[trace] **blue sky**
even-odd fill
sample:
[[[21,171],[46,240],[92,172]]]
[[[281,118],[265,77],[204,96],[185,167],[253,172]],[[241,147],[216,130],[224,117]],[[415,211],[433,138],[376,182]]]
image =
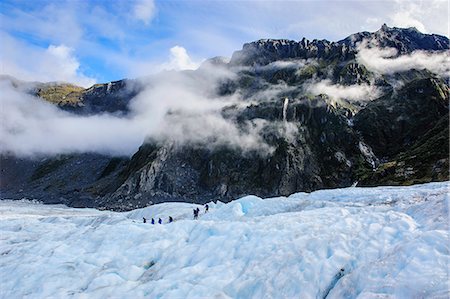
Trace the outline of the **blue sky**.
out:
[[[352,33],[365,30],[375,32],[384,22],[391,26],[407,27],[413,26],[424,32],[448,35],[448,2],[444,0],[407,1],[397,0],[365,1],[326,0],[306,1],[204,1],[200,0],[174,1],[143,0],[131,1],[19,1],[1,0],[0,9],[1,73],[11,75],[24,80],[47,81],[66,81],[86,86],[96,82],[105,82],[148,75],[164,69],[195,69],[204,59],[216,56],[231,56],[234,51],[240,49],[243,43],[263,38],[286,38],[298,40],[302,37],[335,40],[341,39]]]

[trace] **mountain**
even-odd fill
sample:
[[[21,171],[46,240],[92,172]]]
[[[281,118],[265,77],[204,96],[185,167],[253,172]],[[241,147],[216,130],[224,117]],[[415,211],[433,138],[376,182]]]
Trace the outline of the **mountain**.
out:
[[[193,82],[209,82],[207,78],[220,71],[234,74],[213,82],[208,91],[212,98],[240,98],[222,107],[218,116],[224,122],[233,126],[238,134],[253,134],[250,147],[245,149],[245,138],[233,143],[219,142],[221,130],[203,140],[180,141],[149,136],[132,157],[116,157],[95,153],[80,153],[41,157],[36,159],[18,157],[11,153],[2,153],[1,174],[1,191],[4,198],[34,198],[53,203],[60,202],[74,206],[127,210],[165,201],[182,201],[204,203],[214,199],[225,201],[247,194],[269,197],[319,189],[352,186],[356,181],[360,185],[403,185],[449,179],[448,100],[449,96],[448,73],[425,66],[411,67],[398,66],[392,71],[381,72],[361,61],[362,47],[374,51],[391,51],[390,56],[380,58],[389,66],[396,58],[413,57],[418,53],[422,59],[436,55],[447,55],[450,40],[443,36],[421,33],[413,28],[391,28],[384,25],[379,31],[357,33],[337,42],[303,39],[299,41],[268,39],[245,44],[242,50],[235,52],[230,61],[219,57],[208,60],[198,70],[182,73]],[[62,109],[78,115],[95,115],[102,113],[129,117],[131,103],[146,90],[146,83],[155,86],[174,75],[168,73],[163,79],[125,80],[96,85],[87,89],[56,83],[27,85],[25,91],[58,105]],[[177,120],[191,115],[187,111],[171,109],[165,117]],[[12,83],[17,88],[23,84]]]

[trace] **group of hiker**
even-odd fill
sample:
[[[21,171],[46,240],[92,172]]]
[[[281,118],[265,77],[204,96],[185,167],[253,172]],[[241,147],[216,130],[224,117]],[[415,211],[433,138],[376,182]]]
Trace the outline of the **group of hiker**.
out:
[[[200,209],[198,207],[194,209],[193,210],[194,219],[198,219],[199,213],[200,213]],[[205,209],[205,213],[207,213],[209,209],[209,205],[207,203],[204,207]]]
[[[198,207],[194,209],[193,210],[194,219],[198,219],[200,213],[200,209]],[[204,207],[205,208],[205,212],[206,214],[209,210],[209,205],[207,204],[206,203]],[[171,223],[175,220],[170,216],[169,215],[168,222],[169,223]],[[157,223],[159,224],[163,224],[163,220],[160,218],[159,217]],[[154,218],[151,218],[150,224],[154,224],[156,223]],[[144,216],[143,219],[143,223],[147,223],[147,220]]]
[[[168,222],[168,223],[172,223],[173,222],[173,218],[170,216],[169,215]],[[158,218],[158,219],[157,223],[160,224],[164,223],[163,222],[161,218]],[[151,218],[151,224],[155,224],[156,223],[154,218]],[[143,219],[143,223],[147,223],[147,220],[144,216]]]

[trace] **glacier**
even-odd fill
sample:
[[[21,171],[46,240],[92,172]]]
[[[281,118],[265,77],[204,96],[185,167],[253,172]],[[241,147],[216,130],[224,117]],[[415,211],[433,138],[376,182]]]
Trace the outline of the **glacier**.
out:
[[[117,212],[70,208],[60,205],[45,205],[30,201],[0,200],[0,298],[245,298],[449,298],[450,241],[449,236],[449,181],[404,187],[345,188],[294,194],[290,196],[264,199],[254,196],[247,196],[228,203],[210,202],[208,214],[202,206],[186,203],[164,203],[129,212]],[[163,218],[163,225],[143,223],[143,218]],[[192,210],[198,206],[201,211],[199,219],[193,220]],[[167,223],[169,215],[175,219],[174,223]]]

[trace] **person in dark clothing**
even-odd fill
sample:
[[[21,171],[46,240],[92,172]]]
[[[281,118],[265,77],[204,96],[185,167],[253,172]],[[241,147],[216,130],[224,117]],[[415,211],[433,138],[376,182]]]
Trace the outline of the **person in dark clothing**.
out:
[[[207,213],[209,209],[209,205],[207,203],[205,206],[205,213]]]
[[[162,221],[160,217],[158,220],[159,225],[160,224],[162,224]]]
[[[194,218],[195,219],[199,218],[198,217],[198,209],[195,209],[193,210]]]
[[[151,224],[155,224],[155,221],[153,217],[151,220]]]
[[[172,223],[173,221],[173,219],[170,215],[169,217],[169,223]]]
[[[143,218],[143,223],[146,223],[147,221],[147,220],[144,216]]]

